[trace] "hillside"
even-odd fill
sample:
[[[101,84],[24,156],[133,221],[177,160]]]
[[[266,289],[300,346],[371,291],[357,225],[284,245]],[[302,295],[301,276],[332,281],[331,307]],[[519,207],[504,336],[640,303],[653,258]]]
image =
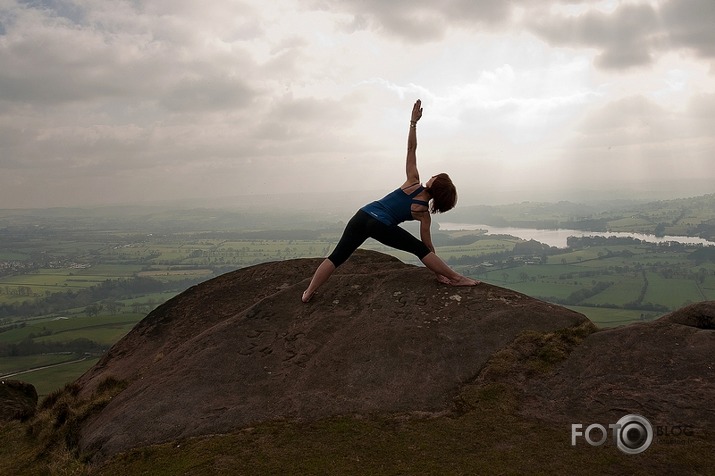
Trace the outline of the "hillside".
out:
[[[309,304],[303,306],[299,297],[319,259],[303,259],[268,263],[232,272],[198,285],[155,309],[78,381],[44,401],[26,433],[30,459],[47,458],[64,447],[102,474],[215,474],[295,473],[422,474],[501,472],[505,474],[529,472],[587,474],[602,472],[641,474],[657,473],[702,474],[715,463],[713,453],[715,413],[708,403],[714,399],[715,302],[699,303],[650,323],[599,331],[581,314],[485,283],[473,288],[454,288],[437,283],[428,271],[375,252],[358,251]],[[639,455],[625,455],[610,441],[603,447],[587,445],[583,439],[571,447],[571,423],[609,425],[629,413],[644,415],[653,424],[653,448]]]

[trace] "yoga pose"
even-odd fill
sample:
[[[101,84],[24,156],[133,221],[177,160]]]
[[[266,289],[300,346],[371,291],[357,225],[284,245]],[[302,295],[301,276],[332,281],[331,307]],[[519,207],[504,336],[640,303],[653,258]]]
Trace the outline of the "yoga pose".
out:
[[[370,236],[385,245],[414,254],[436,275],[439,282],[456,286],[472,286],[480,283],[454,271],[436,255],[430,234],[431,218],[430,213],[445,212],[453,208],[457,200],[456,189],[448,175],[444,173],[431,177],[424,186],[421,184],[416,162],[416,126],[422,115],[421,101],[417,100],[412,109],[408,138],[406,164],[406,180],[401,187],[379,200],[362,207],[347,224],[342,236],[333,252],[322,262],[315,272],[309,285],[302,295],[302,301],[307,302],[312,298],[318,288],[327,281],[337,267],[344,263],[355,250]],[[420,240],[399,226],[402,221],[415,220],[420,222]]]

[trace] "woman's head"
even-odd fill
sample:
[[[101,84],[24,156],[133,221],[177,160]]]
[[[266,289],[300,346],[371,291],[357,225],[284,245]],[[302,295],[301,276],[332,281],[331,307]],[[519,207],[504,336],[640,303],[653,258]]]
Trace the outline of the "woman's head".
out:
[[[430,213],[443,213],[453,208],[457,201],[457,194],[456,189],[449,176],[444,172],[433,177],[427,182],[426,187],[432,197],[432,202],[430,206]]]

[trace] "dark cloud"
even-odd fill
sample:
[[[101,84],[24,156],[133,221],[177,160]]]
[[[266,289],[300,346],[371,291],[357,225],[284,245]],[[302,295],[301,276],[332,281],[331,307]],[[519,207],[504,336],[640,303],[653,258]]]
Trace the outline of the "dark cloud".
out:
[[[645,2],[640,4],[624,3],[608,13],[589,7],[588,1],[556,0],[539,2],[491,0],[403,0],[386,2],[379,0],[323,0],[313,5],[318,8],[342,10],[353,15],[353,20],[345,26],[348,30],[371,29],[413,42],[428,42],[442,39],[450,28],[480,29],[490,31],[505,28],[525,28],[555,46],[593,49],[598,52],[595,61],[598,68],[616,70],[647,65],[657,60],[659,55],[672,50],[687,49],[704,58],[715,59],[715,0],[668,0],[657,6]],[[585,6],[585,12],[577,15],[556,13],[552,6],[580,5]]]
[[[688,48],[693,51],[697,56],[710,59],[715,58],[715,2],[711,0],[671,0],[662,7],[661,14],[662,21],[667,29],[667,39],[669,44],[664,46]]]
[[[651,63],[653,58],[652,50],[662,33],[659,29],[656,11],[650,5],[625,5],[610,13],[594,11],[577,16],[566,17],[549,15],[532,17],[527,22],[528,27],[551,44],[559,46],[593,48],[601,51],[596,60],[597,66],[608,69],[619,69]]]
[[[85,20],[85,13],[82,7],[81,7],[72,1],[60,0],[18,0],[17,3],[28,8],[39,10],[44,12],[49,15],[66,19],[74,23],[79,24]]]
[[[27,14],[16,20],[8,30],[0,47],[0,64],[4,65],[0,71],[0,100],[26,104],[56,104],[81,100],[86,101],[125,94],[132,84],[146,84],[147,75],[133,76],[138,65],[126,59],[121,45],[117,44],[118,37],[102,33],[91,28],[77,28],[68,22],[37,15]],[[119,67],[123,62],[126,69]]]
[[[601,68],[615,70],[647,65],[657,60],[658,56],[669,51],[685,48],[692,51],[698,56],[711,59],[715,57],[715,3],[711,0],[670,0],[657,7],[650,4],[623,4],[611,12],[589,11],[583,14],[574,16],[556,15],[536,10],[526,22],[526,27],[551,44],[557,46],[593,48],[599,52],[596,58],[596,65]]]
[[[523,1],[509,0],[397,0],[393,1],[373,0],[322,0],[313,4],[314,8],[345,11],[354,16],[352,21],[347,26],[347,30],[372,29],[407,40],[417,42],[427,42],[441,39],[450,27],[457,26],[479,27],[486,29],[492,29],[502,25],[510,19],[512,14],[512,6]]]
[[[256,93],[252,88],[241,79],[236,77],[199,77],[197,78],[178,80],[163,95],[160,101],[161,105],[171,111],[180,112],[190,112],[194,113],[204,111],[235,110],[249,105]]]
[[[95,25],[89,22],[79,27],[55,13],[65,11],[63,2],[30,2],[38,11],[12,11],[15,18],[0,47],[0,110],[11,104],[38,107],[56,107],[71,103],[100,104],[109,101],[152,103],[174,112],[197,112],[223,110],[242,107],[250,103],[260,88],[253,86],[257,69],[248,52],[234,45],[229,51],[213,50],[203,55],[201,40],[192,36],[192,23],[178,23],[163,17],[143,17],[136,11],[117,13],[113,24]],[[134,23],[125,27],[124,15],[133,15]],[[142,25],[152,22],[152,31]],[[239,23],[237,32],[243,31],[243,23]],[[56,6],[54,10],[45,9],[51,5]]]

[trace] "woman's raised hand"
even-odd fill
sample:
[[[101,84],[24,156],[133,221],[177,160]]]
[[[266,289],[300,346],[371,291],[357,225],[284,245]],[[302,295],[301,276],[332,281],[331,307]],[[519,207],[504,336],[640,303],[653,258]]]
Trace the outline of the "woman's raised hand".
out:
[[[421,104],[421,100],[418,99],[415,103],[411,114],[411,122],[416,122],[421,118],[423,109],[422,110]]]

